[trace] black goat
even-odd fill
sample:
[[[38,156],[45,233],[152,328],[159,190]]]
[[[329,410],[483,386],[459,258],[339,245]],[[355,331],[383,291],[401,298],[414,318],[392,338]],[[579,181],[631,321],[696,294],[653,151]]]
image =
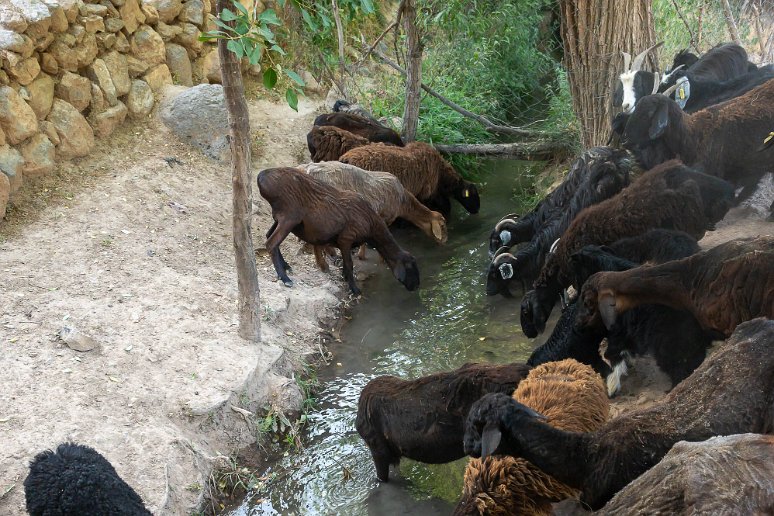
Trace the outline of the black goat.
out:
[[[687,76],[682,77],[677,80],[675,92],[671,95],[680,107],[687,113],[694,113],[700,110],[740,96],[774,78],[774,65],[768,65],[722,82],[711,80],[692,80]]]
[[[725,179],[744,189],[737,199],[737,203],[752,194],[763,174],[771,171],[774,160],[774,151],[770,148],[761,152],[756,152],[774,123],[774,80],[770,80],[742,96],[705,109],[691,115],[684,113],[674,101],[661,94],[647,96],[641,100],[636,111],[630,117],[623,135],[623,145],[631,150],[643,168],[651,168],[670,159],[678,157],[687,165],[705,173]]]
[[[670,79],[672,75],[676,70],[688,69],[692,66],[699,60],[698,56],[692,53],[687,49],[683,49],[674,56],[671,67],[665,70],[661,79],[661,84],[667,87],[675,82]]]
[[[314,122],[314,126],[335,126],[368,139],[372,143],[380,142],[394,145],[402,147],[404,144],[397,132],[371,119],[345,112],[336,112],[332,113],[319,115]]]
[[[511,255],[506,248],[499,250],[488,268],[486,289],[488,296],[500,293],[507,296],[511,281],[520,281],[523,285],[532,283],[536,277],[552,244],[569,226],[576,215],[589,206],[596,204],[615,195],[629,184],[630,161],[626,153],[606,147],[597,147],[586,152],[574,163],[565,181],[544,200],[542,214],[545,218],[533,234],[530,243]],[[499,223],[490,237],[490,246],[498,241],[505,239],[509,242],[513,241],[512,234]],[[540,220],[539,215],[532,220]],[[541,210],[535,209],[541,215]],[[498,227],[503,228],[498,233]],[[559,200],[565,201],[560,205]]]
[[[657,463],[679,440],[700,441],[714,436],[748,432],[759,433],[771,432],[774,427],[774,355],[771,351],[771,343],[774,339],[774,321],[760,318],[740,325],[728,341],[689,377],[678,385],[662,400],[649,408],[630,411],[610,421],[597,431],[587,433],[561,431],[545,423],[546,418],[504,394],[487,394],[471,407],[465,424],[464,451],[474,457],[482,457],[482,449],[497,454],[524,458],[556,479],[582,491],[581,501],[598,510],[618,491]]]
[[[748,60],[748,56],[743,47],[733,43],[724,43],[716,46],[705,53],[692,66],[672,70],[668,79],[662,82],[659,88],[659,92],[664,92],[677,82],[681,77],[688,77],[691,82],[697,81],[704,82],[710,81],[723,82],[746,73],[753,71]]]
[[[50,449],[39,453],[30,464],[30,471],[24,482],[26,508],[31,516],[98,516],[107,515],[132,516],[151,516],[141,498],[118,474],[109,461],[91,447],[72,443],[61,443],[55,452]]]

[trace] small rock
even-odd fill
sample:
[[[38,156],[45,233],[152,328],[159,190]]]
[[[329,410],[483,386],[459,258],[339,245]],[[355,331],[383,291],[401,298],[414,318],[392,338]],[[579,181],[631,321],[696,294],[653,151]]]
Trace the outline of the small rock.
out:
[[[38,40],[34,42],[34,50],[38,52],[44,52],[48,48],[55,38],[55,34],[49,31],[43,38]]]
[[[28,24],[23,14],[12,6],[9,1],[2,4],[0,4],[0,24],[5,28],[18,33],[22,33],[27,29]]]
[[[141,24],[145,24],[145,16],[141,11],[138,0],[126,0],[124,4],[120,6],[119,11],[125,27],[127,34],[133,34]]]
[[[55,90],[56,96],[74,106],[78,111],[82,111],[89,106],[91,99],[91,83],[87,78],[70,72],[65,72]]]
[[[124,22],[119,18],[107,18],[104,23],[105,23],[105,30],[111,33],[115,33],[121,30],[124,26]]]
[[[162,38],[165,43],[170,41],[177,36],[182,33],[182,28],[176,25],[169,25],[163,22],[159,22],[156,27],[157,32]]]
[[[51,110],[47,118],[56,128],[61,143],[57,146],[57,155],[63,159],[84,156],[90,153],[95,144],[93,131],[86,120],[76,108],[64,100],[55,99]]]
[[[97,56],[99,51],[95,34],[86,32],[81,43],[74,48],[79,70],[87,66],[92,63]]]
[[[170,23],[179,15],[183,7],[180,0],[143,0],[143,4],[154,7],[158,14],[158,19],[165,23]]]
[[[153,92],[149,85],[145,82],[141,80],[132,80],[131,87],[126,99],[126,104],[131,118],[139,118],[147,116],[152,110],[155,102]]]
[[[101,59],[96,59],[87,69],[87,76],[99,86],[104,94],[106,99],[111,106],[115,105],[118,101],[117,99],[116,90],[105,62]]]
[[[123,103],[119,101],[118,104],[93,117],[93,127],[96,135],[103,138],[109,136],[126,118],[128,111],[127,107]]]
[[[32,109],[18,94],[15,90],[8,86],[0,86],[0,128],[2,128],[8,141],[12,144],[17,144],[36,133],[38,128],[37,123],[37,117]]]
[[[323,93],[323,88],[320,84],[310,72],[306,70],[302,70],[299,74],[305,84],[304,90],[309,91],[315,93]]]
[[[189,86],[193,86],[191,63],[185,48],[179,45],[172,43],[166,44],[166,61],[175,83]]]
[[[114,51],[106,54],[102,58],[109,72],[116,91],[116,95],[120,97],[128,93],[131,85],[131,81],[128,69],[127,57],[119,52]]]
[[[108,0],[99,0],[99,4],[103,6],[107,9],[107,14],[103,17],[106,20],[111,18],[116,19],[120,19],[120,14],[117,8]]]
[[[51,14],[51,24],[50,28],[52,32],[57,33],[65,32],[68,28],[69,24],[67,17],[64,10],[61,6],[57,5],[49,5],[49,10]]]
[[[205,44],[198,39],[200,32],[199,28],[197,26],[190,23],[182,23],[178,26],[182,27],[182,32],[174,40],[175,42],[180,44],[197,54],[201,52]]]
[[[128,55],[127,57],[126,55],[128,71],[130,78],[135,78],[140,76],[148,70],[149,66],[147,63],[136,58],[134,56]]]
[[[188,22],[198,26],[202,25],[204,21],[204,5],[202,0],[187,0],[183,6],[178,19],[183,22]]]
[[[55,168],[55,147],[45,134],[38,133],[31,138],[27,140],[19,147],[24,160],[23,173],[25,177],[36,177],[47,174]]]
[[[35,79],[40,71],[40,67],[38,61],[35,57],[31,57],[24,59],[18,54],[8,51],[3,51],[3,63],[4,67],[8,72],[12,78],[22,85],[28,85]]]
[[[106,100],[104,94],[102,90],[97,84],[91,83],[91,100],[89,106],[89,113],[92,117],[106,110],[110,105]]]
[[[10,0],[12,5],[21,12],[28,25],[24,32],[34,39],[41,37],[49,30],[51,22],[51,16],[48,8],[41,0]]]
[[[84,352],[90,351],[98,347],[98,343],[91,337],[83,333],[73,326],[66,325],[59,331],[59,338],[70,348],[77,351]]]
[[[43,120],[38,122],[41,130],[49,139],[55,146],[59,145],[60,141],[56,128],[52,123],[45,120]]]
[[[48,75],[44,73],[40,73],[36,79],[28,86],[30,97],[28,103],[36,115],[39,120],[44,119],[50,110],[54,96],[55,84],[52,78]]]
[[[220,70],[219,58],[217,50],[215,48],[202,59],[202,73],[209,83],[214,84],[220,84],[222,80]]]
[[[116,33],[116,42],[114,46],[115,50],[116,50],[122,53],[129,53],[131,49],[131,46],[128,40],[122,31]]]
[[[164,63],[166,58],[164,40],[149,26],[143,25],[132,35],[131,44],[131,51],[134,56],[150,65],[155,65]]]
[[[155,25],[160,22],[160,17],[158,12],[154,6],[146,4],[141,4],[141,10],[146,18],[145,23],[151,25]]]
[[[79,5],[79,9],[80,15],[84,17],[91,16],[97,16],[103,18],[107,16],[108,12],[108,8],[105,6],[97,4],[89,4],[85,3]]]
[[[204,153],[213,158],[225,161],[230,160],[230,151],[227,137],[229,133],[229,129],[224,96],[222,86],[202,84],[191,88],[181,93],[172,99],[165,102],[161,110],[162,121],[182,140],[201,149]]]
[[[172,77],[169,69],[166,64],[161,64],[152,68],[143,76],[143,80],[149,85],[154,92],[158,92],[166,85],[172,85],[173,83]]]
[[[96,35],[98,47],[101,49],[108,50],[114,46],[117,39],[115,34],[107,32],[108,33],[99,33]]]
[[[82,24],[86,31],[91,33],[104,32],[105,28],[104,18],[100,16],[94,15],[82,17],[79,19],[79,23]],[[91,4],[85,4],[88,5],[93,5]]]
[[[5,217],[6,213],[7,204],[10,198],[10,183],[8,177],[4,174],[0,174],[0,219],[3,219]]]
[[[52,0],[58,5],[62,8],[64,12],[69,23],[74,23],[79,13],[80,0]]]
[[[57,61],[55,57],[49,53],[45,53],[41,55],[41,66],[43,70],[47,73],[52,75],[56,75],[59,71],[59,66]]]
[[[0,171],[8,178],[10,185],[10,193],[13,194],[21,187],[23,179],[23,171],[22,167],[24,163],[23,157],[15,148],[5,145],[0,148]]]
[[[24,56],[28,51],[31,56],[33,46],[32,44],[32,40],[28,38],[25,39],[21,34],[18,34],[10,30],[0,29],[0,50],[8,50]]]

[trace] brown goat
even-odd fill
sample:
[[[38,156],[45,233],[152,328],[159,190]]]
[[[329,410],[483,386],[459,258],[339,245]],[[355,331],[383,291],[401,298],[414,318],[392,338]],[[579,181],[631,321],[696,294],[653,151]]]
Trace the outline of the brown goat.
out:
[[[339,190],[330,185],[315,179],[295,168],[274,168],[263,170],[258,174],[257,181],[261,195],[270,203],[275,222],[268,232],[266,245],[278,276],[286,286],[292,286],[292,282],[287,275],[288,266],[280,251],[281,243],[291,231],[300,239],[314,245],[333,245],[340,249],[343,261],[343,272],[352,292],[357,295],[360,291],[355,282],[351,252],[352,247],[367,242],[374,246],[390,267],[395,277],[411,292],[419,286],[419,272],[414,257],[399,247],[382,219],[362,196],[354,192]]]
[[[733,514],[761,515],[774,513],[774,436],[749,433],[716,437],[701,442],[679,441],[658,464],[635,480],[612,498],[596,515],[647,514],[691,515],[700,514],[712,515]]]
[[[419,201],[444,215],[448,220],[451,208],[448,198],[452,195],[470,213],[478,213],[480,206],[480,198],[475,185],[464,180],[433,146],[423,142],[412,142],[401,148],[379,144],[372,144],[354,149],[343,155],[339,160],[367,170],[389,172],[395,175],[409,192],[413,194]]]
[[[505,456],[470,459],[465,472],[463,494],[453,514],[458,515],[551,515],[551,503],[578,496],[578,490],[561,483],[524,459]],[[609,410],[609,404],[602,378],[590,367],[571,359],[539,365],[520,383],[513,395],[513,399],[538,412],[547,418],[547,424],[566,431],[587,432],[596,430],[607,421]]]
[[[560,239],[553,254],[548,256],[535,284],[535,293],[528,307],[522,307],[522,327],[535,327],[537,333],[543,332],[546,321],[562,289],[571,285],[574,278],[570,256],[587,245],[608,245],[620,239],[635,236],[655,228],[673,229],[686,232],[698,240],[723,217],[731,205],[734,193],[732,185],[720,179],[695,171],[674,160],[662,164],[645,173],[616,196],[583,210],[573,221]]]
[[[380,142],[402,147],[404,144],[399,134],[393,130],[372,119],[365,118],[352,113],[340,112],[319,115],[314,122],[314,126],[335,126],[349,132],[365,138],[374,143]]]
[[[511,393],[527,375],[531,368],[522,364],[494,365],[472,363],[464,365],[455,371],[438,373],[413,380],[403,380],[394,376],[383,376],[373,379],[364,387],[359,398],[356,422],[356,429],[371,451],[379,480],[387,482],[389,478],[389,464],[399,464],[401,456],[427,463],[446,463],[463,457],[462,441],[464,421],[471,405],[484,394],[492,392]]]
[[[307,135],[307,142],[312,161],[316,163],[323,161],[334,161],[350,150],[368,144],[370,140],[334,126],[313,126],[312,130]]]
[[[493,453],[524,458],[556,479],[582,491],[581,500],[593,509],[599,509],[618,491],[659,462],[676,443],[683,440],[700,441],[719,435],[771,432],[774,427],[774,354],[770,345],[774,340],[774,320],[759,318],[739,325],[733,335],[690,376],[678,385],[660,401],[648,408],[632,410],[610,421],[599,429],[589,433],[563,431],[543,423],[533,410],[502,394],[487,394],[470,408],[465,431],[465,452],[475,457],[482,455],[482,442],[493,439],[482,435],[482,430],[490,429],[490,433],[499,432],[502,436]]]
[[[579,309],[577,323],[587,326],[599,325],[600,320],[609,328],[615,322],[617,315],[643,304],[659,304],[691,312],[704,329],[728,337],[741,322],[760,316],[774,318],[774,236],[733,240],[687,258],[653,266],[643,266],[621,272],[603,272],[592,275],[581,290],[582,305]]]

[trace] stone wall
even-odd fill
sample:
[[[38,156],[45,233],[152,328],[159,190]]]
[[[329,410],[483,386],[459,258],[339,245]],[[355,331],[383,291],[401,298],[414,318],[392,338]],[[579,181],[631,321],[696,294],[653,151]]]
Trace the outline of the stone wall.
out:
[[[220,82],[217,55],[213,45],[198,42],[200,31],[213,29],[214,1],[205,0],[25,0],[0,0],[0,172],[0,220],[5,216],[7,203],[28,179],[50,173],[57,161],[86,156],[94,147],[96,138],[108,137],[126,118],[146,117],[154,107],[156,94],[166,85],[174,83],[190,86],[197,82]]]

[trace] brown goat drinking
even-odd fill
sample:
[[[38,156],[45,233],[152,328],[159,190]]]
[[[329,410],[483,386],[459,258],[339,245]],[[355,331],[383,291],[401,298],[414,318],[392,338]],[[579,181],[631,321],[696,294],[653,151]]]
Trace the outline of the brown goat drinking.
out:
[[[578,496],[578,491],[556,480],[522,458],[501,456],[470,460],[465,472],[463,494],[454,511],[454,516],[473,515],[505,516],[514,515],[552,515],[551,503]],[[566,431],[589,432],[600,428],[608,418],[609,404],[602,379],[592,368],[573,359],[546,363],[534,368],[519,385],[513,395],[513,399],[538,412],[547,418],[547,424]]]
[[[774,236],[732,240],[690,257],[654,266],[643,266],[621,272],[603,272],[592,275],[581,290],[581,303],[577,321],[579,325],[588,326],[599,325],[600,319],[608,328],[615,322],[617,315],[643,304],[659,304],[691,312],[704,330],[728,337],[741,322],[760,316],[774,318]]]
[[[339,160],[367,170],[389,172],[395,175],[409,192],[431,209],[438,211],[448,219],[451,211],[449,196],[454,197],[470,213],[478,213],[480,206],[480,198],[475,185],[464,180],[433,146],[423,142],[412,142],[401,148],[378,144],[373,144],[353,149],[342,156]]]
[[[582,491],[581,500],[593,509],[600,509],[618,491],[659,462],[678,441],[702,441],[715,436],[742,433],[768,433],[774,429],[774,356],[771,349],[774,338],[774,321],[760,318],[739,325],[733,335],[691,375],[653,406],[629,411],[605,424],[602,428],[590,433],[564,431],[545,424],[533,410],[502,394],[488,394],[471,407],[465,427],[465,452],[477,458],[482,455],[482,441],[490,441],[499,432],[500,440],[493,453],[524,458],[561,482]],[[482,439],[485,429],[489,429],[489,435]]]
[[[732,204],[734,192],[730,184],[718,178],[697,172],[674,160],[662,164],[645,173],[616,196],[584,210],[576,217],[560,239],[554,253],[548,256],[535,284],[535,293],[528,306],[522,308],[523,327],[535,327],[537,333],[541,332],[562,288],[570,286],[574,279],[571,255],[587,245],[608,245],[620,239],[635,236],[655,228],[660,228],[684,231],[698,240],[724,216]]]
[[[743,95],[692,114],[684,113],[674,100],[659,94],[647,96],[641,99],[626,125],[623,137],[624,146],[632,152],[644,168],[650,168],[669,159],[678,158],[688,165],[708,174],[725,179],[739,187],[745,187],[738,200],[744,199],[752,193],[761,177],[774,169],[774,147],[758,151],[762,141],[769,133],[774,122],[774,78]]]
[[[595,516],[612,516],[626,514],[713,515],[728,514],[762,515],[774,513],[774,436],[750,433],[710,438],[702,442],[681,441],[675,444],[666,456],[654,467],[639,477],[617,494]]]
[[[334,161],[350,150],[370,143],[368,139],[354,134],[334,126],[313,126],[312,130],[307,135],[307,145],[313,162],[330,161]]]
[[[355,282],[351,249],[355,246],[365,243],[372,245],[386,261],[396,278],[411,292],[419,286],[419,273],[414,256],[400,248],[382,219],[362,196],[354,192],[340,190],[328,184],[317,180],[295,168],[273,168],[261,171],[256,178],[260,193],[270,204],[275,222],[269,231],[266,245],[278,276],[286,286],[292,286],[292,282],[287,275],[288,266],[280,251],[280,244],[291,232],[304,241],[314,245],[333,245],[340,249],[343,261],[343,272],[352,292],[357,295],[360,291]]]
[[[373,379],[364,387],[359,398],[356,422],[356,429],[371,451],[379,480],[387,482],[389,478],[389,464],[399,464],[401,456],[427,463],[446,463],[465,456],[462,446],[463,426],[470,406],[484,394],[492,392],[511,394],[521,380],[527,376],[531,367],[521,364],[493,365],[472,363],[464,365],[455,371],[438,373],[412,380],[403,380],[394,376],[383,376]]]
[[[371,142],[381,142],[397,146],[404,146],[403,141],[398,133],[372,119],[365,118],[351,113],[340,112],[319,115],[314,122],[314,126],[335,126],[367,139]]]

